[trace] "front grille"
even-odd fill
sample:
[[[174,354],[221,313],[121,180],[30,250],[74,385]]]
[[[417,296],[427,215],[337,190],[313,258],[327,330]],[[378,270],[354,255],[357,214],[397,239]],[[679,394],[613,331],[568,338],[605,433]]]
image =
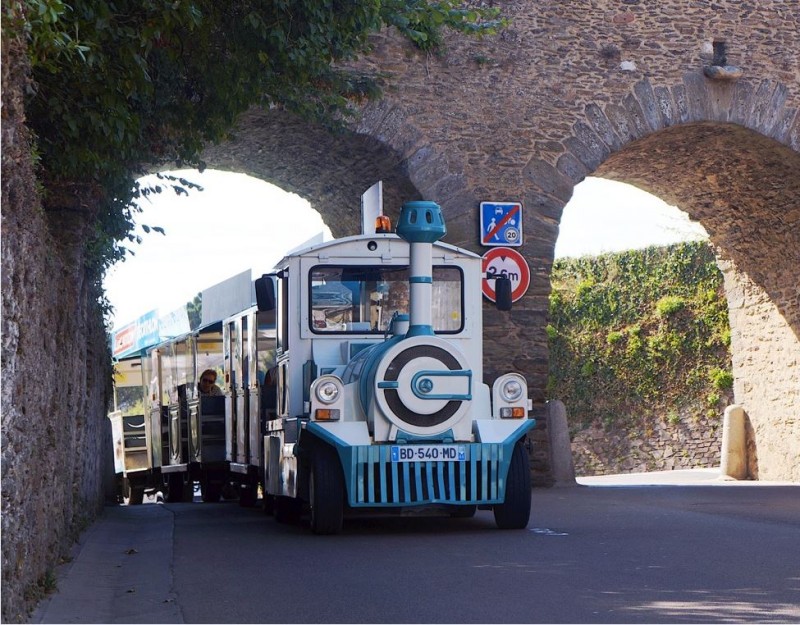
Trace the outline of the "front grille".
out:
[[[509,460],[504,457],[504,449],[502,444],[475,443],[463,445],[467,448],[467,460],[455,462],[391,462],[390,445],[365,445],[352,448],[348,499],[351,506],[392,506],[434,504],[467,504],[500,503],[504,500],[505,481]]]

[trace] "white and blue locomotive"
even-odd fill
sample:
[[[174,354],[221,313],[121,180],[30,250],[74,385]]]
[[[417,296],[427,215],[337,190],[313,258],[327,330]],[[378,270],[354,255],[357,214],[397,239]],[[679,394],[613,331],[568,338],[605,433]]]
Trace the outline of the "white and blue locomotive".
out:
[[[259,479],[266,500],[280,521],[292,521],[308,510],[315,534],[339,533],[348,510],[367,509],[386,512],[417,507],[438,508],[455,516],[471,516],[477,508],[491,508],[500,528],[525,528],[530,517],[531,489],[526,434],[533,428],[526,379],[516,372],[499,376],[490,387],[483,380],[482,263],[480,256],[440,241],[447,231],[439,205],[417,200],[403,205],[395,233],[388,232],[385,216],[363,234],[314,245],[286,256],[272,272],[255,281],[259,311],[275,311],[275,365],[269,377],[274,392],[263,426],[263,446]]]

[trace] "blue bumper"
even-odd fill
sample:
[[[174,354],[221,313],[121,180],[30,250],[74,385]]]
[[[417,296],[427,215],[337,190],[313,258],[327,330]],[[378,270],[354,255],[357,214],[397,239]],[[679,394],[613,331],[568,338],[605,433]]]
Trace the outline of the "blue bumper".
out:
[[[465,451],[464,460],[444,462],[434,461],[392,462],[391,453],[392,444],[348,445],[311,421],[306,429],[336,448],[342,465],[347,492],[348,504],[352,507],[400,507],[436,504],[495,504],[504,502],[507,474],[514,446],[535,424],[534,419],[528,419],[504,441],[499,443],[455,443]]]

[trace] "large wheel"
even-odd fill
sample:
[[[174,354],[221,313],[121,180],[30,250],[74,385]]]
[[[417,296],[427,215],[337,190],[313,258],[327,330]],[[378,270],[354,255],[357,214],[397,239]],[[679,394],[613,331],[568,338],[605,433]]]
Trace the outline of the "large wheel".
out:
[[[311,529],[316,534],[336,534],[341,532],[343,524],[344,502],[344,483],[341,466],[336,452],[331,446],[320,444],[315,448],[313,452],[309,486],[309,496],[311,511]]]
[[[276,496],[274,506],[275,518],[277,522],[285,524],[295,524],[299,523],[302,512],[302,500],[284,496]]]
[[[506,481],[505,499],[503,504],[494,505],[494,515],[497,526],[502,529],[522,529],[527,526],[530,517],[531,497],[531,487],[529,463],[529,458],[521,440],[514,447]]]

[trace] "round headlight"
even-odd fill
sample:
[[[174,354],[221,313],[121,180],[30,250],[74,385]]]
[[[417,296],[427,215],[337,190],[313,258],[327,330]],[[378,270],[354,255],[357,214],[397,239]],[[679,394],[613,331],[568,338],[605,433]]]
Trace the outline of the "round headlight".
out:
[[[325,404],[330,404],[336,401],[340,392],[339,386],[333,381],[326,381],[316,387],[316,396],[319,401]]]
[[[509,402],[513,402],[519,399],[523,393],[523,387],[519,380],[511,379],[504,382],[501,388],[503,399]]]

